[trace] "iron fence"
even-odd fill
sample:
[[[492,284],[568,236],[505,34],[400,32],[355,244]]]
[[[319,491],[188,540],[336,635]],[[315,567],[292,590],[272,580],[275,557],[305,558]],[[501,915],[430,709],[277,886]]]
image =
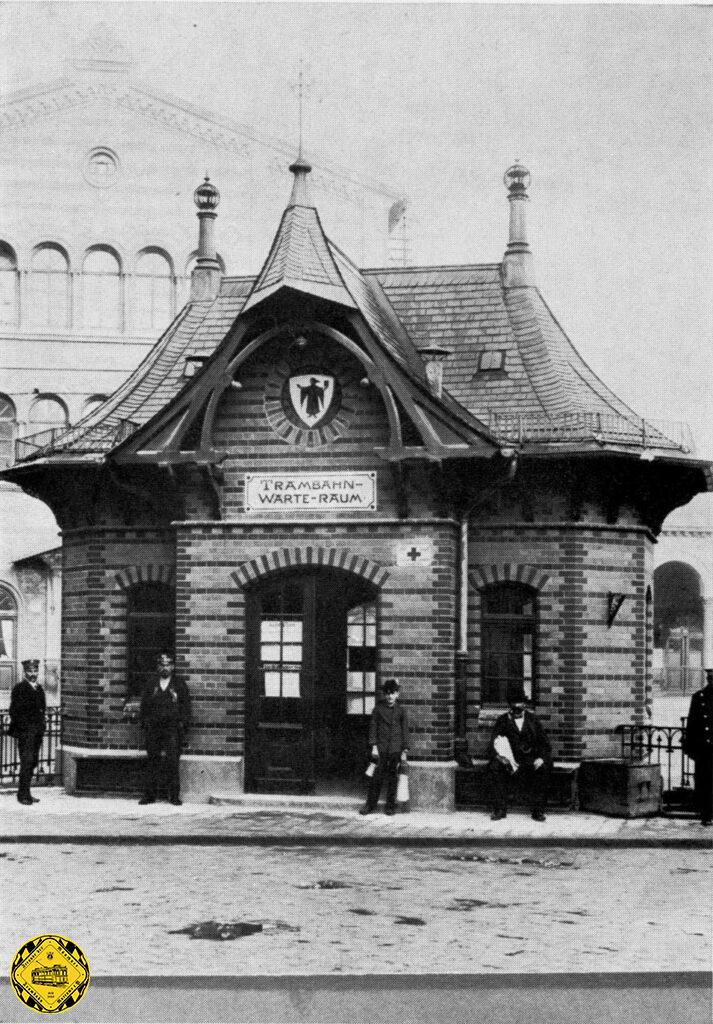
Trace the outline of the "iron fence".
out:
[[[622,758],[629,761],[636,761],[660,765],[663,785],[663,802],[665,810],[693,810],[693,784],[694,766],[692,760],[682,751],[686,727],[686,718],[682,717],[678,726],[661,726],[652,724],[630,725],[619,725],[615,731],[620,734]]]
[[[61,745],[61,712],[59,708],[49,708],[46,713],[46,729],[39,755],[38,765],[33,778],[33,784],[48,785],[58,784],[61,774],[59,752]],[[0,711],[0,786],[10,786],[17,783],[19,772],[19,758],[15,740],[8,735],[9,719],[9,711]]]
[[[575,412],[565,412],[557,414],[531,413],[526,414],[504,413],[489,410],[488,417],[488,428],[501,440],[520,445],[557,442],[569,443],[588,441],[626,445],[644,449],[671,449],[693,454],[695,450],[693,435],[687,423],[679,422],[641,419],[633,414],[629,416],[615,413]]]
[[[52,450],[63,450],[70,446],[74,452],[106,452],[131,436],[138,428],[138,424],[128,419],[123,419],[86,427],[79,425],[75,427],[56,427],[17,439],[15,443],[15,461],[20,462],[26,459],[36,458]]]

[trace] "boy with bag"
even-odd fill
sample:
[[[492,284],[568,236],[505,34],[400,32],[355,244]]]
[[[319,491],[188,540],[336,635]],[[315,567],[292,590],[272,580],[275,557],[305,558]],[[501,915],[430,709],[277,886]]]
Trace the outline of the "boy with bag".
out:
[[[405,775],[409,742],[408,720],[405,708],[398,704],[399,684],[395,679],[387,679],[382,686],[382,699],[377,702],[371,714],[369,730],[369,743],[371,747],[371,763],[367,772],[370,777],[366,802],[359,814],[366,815],[375,812],[383,782],[386,781],[386,799],[385,814],[394,815],[396,811],[397,790],[400,770]]]

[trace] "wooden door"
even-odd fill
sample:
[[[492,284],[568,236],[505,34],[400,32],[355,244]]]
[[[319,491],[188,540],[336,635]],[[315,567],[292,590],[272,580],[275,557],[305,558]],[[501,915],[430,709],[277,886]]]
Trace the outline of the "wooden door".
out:
[[[248,623],[248,722],[246,756],[246,784],[249,791],[269,793],[310,793],[314,791],[313,717],[315,578],[309,575],[291,575],[268,583],[250,594],[247,607]]]

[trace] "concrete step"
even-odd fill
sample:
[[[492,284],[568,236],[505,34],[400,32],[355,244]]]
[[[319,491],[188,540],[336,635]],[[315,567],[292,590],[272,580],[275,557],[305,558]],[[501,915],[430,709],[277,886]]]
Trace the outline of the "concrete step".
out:
[[[364,803],[363,799],[348,794],[340,795],[304,795],[282,794],[242,794],[217,792],[210,795],[208,801],[211,805],[240,807],[244,809],[263,810],[292,810],[297,811],[302,810],[338,813],[345,812],[356,813]]]

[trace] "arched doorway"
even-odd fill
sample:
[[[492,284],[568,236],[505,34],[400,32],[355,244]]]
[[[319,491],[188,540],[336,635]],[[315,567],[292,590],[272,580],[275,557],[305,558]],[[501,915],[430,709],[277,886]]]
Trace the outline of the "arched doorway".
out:
[[[314,567],[291,570],[264,578],[247,592],[247,624],[246,790],[250,792],[298,793],[333,792],[349,788],[358,779],[366,757],[369,715],[375,700],[377,660],[377,587],[360,577],[338,569]]]
[[[703,672],[703,636],[704,614],[700,576],[693,567],[683,562],[671,561],[656,567],[654,578],[654,697],[685,698],[701,684]]]

